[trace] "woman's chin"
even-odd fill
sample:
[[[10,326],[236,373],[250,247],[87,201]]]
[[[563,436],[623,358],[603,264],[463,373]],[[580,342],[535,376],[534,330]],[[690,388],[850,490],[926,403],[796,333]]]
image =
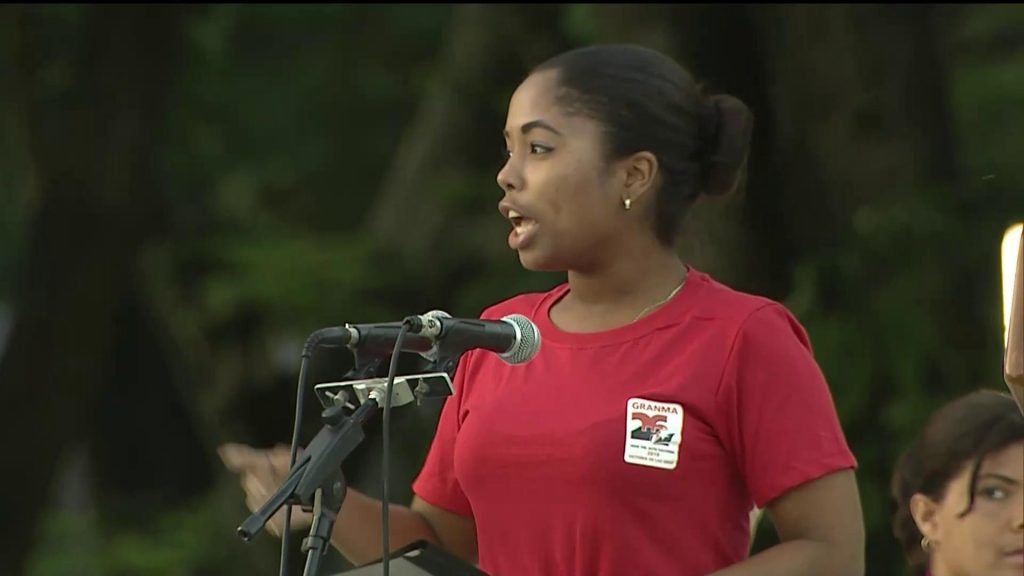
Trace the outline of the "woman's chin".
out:
[[[518,254],[521,265],[527,270],[537,272],[557,272],[566,270],[555,259],[551,258],[549,254],[545,254],[534,247],[529,247],[531,248],[519,250]]]

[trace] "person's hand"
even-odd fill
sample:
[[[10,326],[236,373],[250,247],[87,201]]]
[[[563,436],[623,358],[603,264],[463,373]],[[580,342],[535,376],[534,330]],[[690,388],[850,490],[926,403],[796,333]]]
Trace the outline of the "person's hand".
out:
[[[218,447],[218,453],[227,469],[239,474],[241,486],[246,496],[246,504],[250,511],[255,512],[274,494],[286,477],[289,470],[290,456],[289,446],[279,444],[269,449],[258,449],[242,444],[228,443]],[[298,506],[292,506],[291,530],[301,530],[308,529],[312,522],[312,514],[305,512]],[[283,531],[286,507],[282,507],[266,524],[266,529],[279,538]]]

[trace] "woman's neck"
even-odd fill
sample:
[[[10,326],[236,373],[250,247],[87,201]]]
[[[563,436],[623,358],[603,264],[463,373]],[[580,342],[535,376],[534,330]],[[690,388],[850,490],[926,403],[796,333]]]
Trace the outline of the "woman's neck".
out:
[[[584,270],[568,271],[569,292],[553,309],[552,320],[569,331],[595,331],[628,324],[652,313],[670,300],[674,290],[680,287],[686,278],[687,267],[672,249],[657,246],[622,246],[622,252]]]
[[[676,255],[666,252],[655,258],[641,258],[634,260],[621,262],[611,267],[586,272],[576,271],[568,271],[568,282],[573,298],[581,304],[603,306],[634,298],[639,295],[663,292],[670,290],[681,283],[686,273],[686,267]]]

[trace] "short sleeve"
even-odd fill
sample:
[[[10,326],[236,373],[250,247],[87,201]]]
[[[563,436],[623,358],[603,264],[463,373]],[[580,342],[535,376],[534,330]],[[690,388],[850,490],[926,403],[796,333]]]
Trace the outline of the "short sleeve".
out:
[[[717,394],[718,405],[724,422],[723,440],[733,454],[755,504],[761,508],[791,489],[835,471],[856,467],[857,463],[846,442],[828,385],[814,357],[806,332],[789,311],[773,302],[758,309],[749,316],[737,332]]]
[[[461,358],[453,380],[454,394],[447,398],[440,414],[436,431],[422,469],[412,485],[413,492],[422,499],[435,506],[463,516],[472,517],[472,509],[456,477],[454,464],[456,443],[462,419],[462,409],[466,394],[466,385],[469,359],[473,352],[468,352]]]

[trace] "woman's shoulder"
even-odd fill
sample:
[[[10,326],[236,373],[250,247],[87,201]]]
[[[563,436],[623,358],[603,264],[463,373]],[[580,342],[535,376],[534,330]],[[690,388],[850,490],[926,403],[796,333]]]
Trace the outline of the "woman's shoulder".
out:
[[[699,294],[699,300],[698,313],[704,315],[712,315],[726,319],[733,319],[741,323],[754,314],[764,309],[788,311],[783,304],[767,296],[756,294],[738,289],[720,282],[705,272],[694,271],[695,279],[702,285]]]
[[[703,273],[698,273],[703,286],[699,294],[699,305],[695,307],[695,315],[720,321],[729,326],[733,332],[749,333],[753,332],[769,335],[795,334],[800,340],[806,340],[805,330],[793,312],[783,303],[770,297],[745,291],[726,285]]]

